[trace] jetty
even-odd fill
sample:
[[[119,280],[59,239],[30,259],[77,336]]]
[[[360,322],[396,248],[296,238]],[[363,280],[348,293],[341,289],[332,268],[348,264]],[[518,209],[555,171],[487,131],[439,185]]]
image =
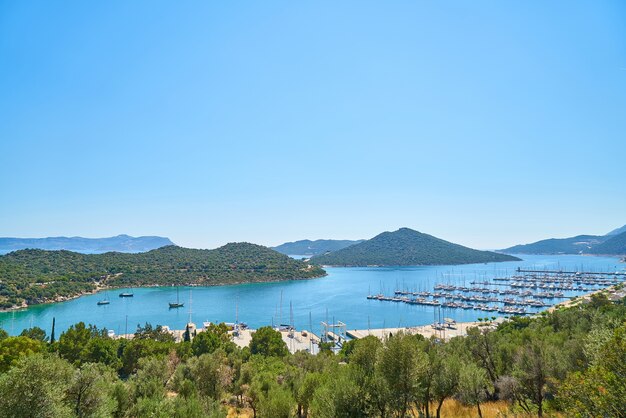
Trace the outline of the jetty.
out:
[[[593,272],[575,271],[553,270],[541,270],[523,269],[519,267],[515,270],[519,273],[527,273],[550,274],[578,275],[589,275],[612,276],[617,276],[626,277],[626,272]]]

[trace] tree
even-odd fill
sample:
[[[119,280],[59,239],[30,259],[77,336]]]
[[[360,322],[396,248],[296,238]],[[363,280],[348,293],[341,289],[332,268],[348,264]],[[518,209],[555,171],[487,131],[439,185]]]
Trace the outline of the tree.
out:
[[[176,397],[172,400],[170,409],[171,413],[171,418],[227,418],[227,413],[218,401],[203,399],[194,396],[189,398]]]
[[[87,327],[82,321],[77,324],[70,326],[68,330],[61,334],[58,345],[58,352],[61,357],[77,365],[81,364],[81,354],[92,338],[97,337],[106,337],[106,330],[100,330],[96,327],[92,325]]]
[[[518,380],[518,390],[523,398],[528,399],[534,404],[537,409],[538,418],[543,416],[543,404],[546,394],[549,390],[554,377],[557,377],[559,363],[561,359],[562,355],[557,353],[555,348],[540,335],[532,333],[522,346],[518,348],[517,354],[515,358],[513,376]]]
[[[362,339],[354,340],[354,345],[347,357],[354,381],[363,389],[363,396],[368,405],[367,410],[373,413],[375,412],[382,416],[386,416],[389,405],[389,401],[392,397],[388,385],[381,368],[377,366],[383,348],[383,344],[379,338],[372,336],[368,336]]]
[[[491,382],[495,384],[500,376],[497,361],[498,344],[497,333],[491,331],[486,329],[482,330],[477,327],[469,329],[465,342],[473,356],[482,367],[486,371]]]
[[[231,384],[232,380],[231,370],[225,362],[225,356],[219,351],[212,354],[204,354],[198,357],[194,357],[189,360],[187,365],[189,370],[189,377],[194,384],[199,395],[218,400],[225,389]]]
[[[68,362],[53,355],[47,355],[35,354],[21,359],[11,370],[0,376],[0,416],[7,417],[66,417],[72,415],[72,411],[64,401],[67,388],[73,374],[73,368]]]
[[[118,341],[108,337],[92,337],[84,347],[80,354],[80,359],[81,363],[100,363],[106,365],[115,370],[121,368],[122,364],[120,359],[118,356],[118,350],[120,346]]]
[[[428,363],[425,353],[418,350],[415,338],[409,335],[400,333],[387,340],[385,347],[382,351],[377,366],[389,389],[393,395],[389,406],[395,410],[400,416],[404,417],[413,404],[417,403],[423,391],[422,377],[427,369]]]
[[[433,376],[432,387],[432,397],[437,402],[436,417],[440,418],[440,412],[445,399],[451,397],[456,393],[459,383],[461,365],[459,359],[454,355],[446,351],[443,351],[440,361]]]
[[[45,342],[47,341],[47,337],[46,332],[42,329],[38,327],[31,327],[33,328],[25,329],[23,330],[20,335],[21,336],[27,337],[36,340],[40,341]]]
[[[25,337],[19,336],[21,337],[9,337],[0,341],[0,373],[5,372],[13,366],[23,357],[44,351],[45,347],[42,342]]]
[[[328,371],[323,382],[315,392],[311,404],[311,415],[317,418],[339,418],[360,417],[369,416],[367,409],[367,404],[362,390],[350,375],[350,371],[346,368],[342,367],[336,367]]]
[[[9,337],[9,335],[5,330],[0,328],[0,341],[1,341]]]
[[[477,407],[478,415],[482,418],[482,412],[479,404],[487,397],[487,391],[486,389],[489,383],[489,379],[485,370],[477,366],[473,363],[466,363],[461,367],[459,375],[459,395],[462,401],[470,405],[474,405]]]
[[[294,407],[294,400],[290,392],[286,389],[278,385],[272,385],[266,395],[261,398],[258,409],[258,416],[261,418],[291,418]]]
[[[155,340],[143,339],[136,340],[124,340],[120,342],[120,349],[122,353],[121,357],[122,365],[120,372],[123,376],[128,376],[137,371],[142,358],[158,355],[166,356],[174,347],[174,343],[153,341]]]
[[[194,355],[199,356],[203,354],[208,354],[212,353],[216,350],[221,347],[223,342],[217,334],[209,331],[205,331],[199,333],[193,340],[191,344],[193,353]]]
[[[298,418],[307,418],[310,405],[317,387],[319,386],[322,380],[321,374],[317,373],[306,373],[301,380],[299,385],[295,388],[295,399],[297,403]]]
[[[173,372],[169,369],[166,357],[162,355],[161,356],[153,355],[154,356],[140,358],[137,373],[131,378],[132,386],[132,391],[134,399],[144,398],[159,399],[164,398],[166,385]]]
[[[608,416],[622,418],[626,417],[626,411],[624,407],[624,399],[626,399],[626,358],[626,324],[614,330],[612,335],[598,350],[597,359],[589,369],[581,372],[574,372],[569,374],[559,389],[557,400],[564,410],[572,415],[581,416]]]
[[[116,378],[112,373],[110,369],[103,365],[92,363],[87,363],[75,371],[67,392],[66,398],[77,417],[108,416],[112,414],[115,404],[111,396],[114,382]]]
[[[273,356],[282,357],[288,354],[287,344],[282,340],[282,336],[280,332],[276,331],[270,327],[266,326],[260,328],[252,335],[252,339],[250,345],[251,354],[259,354],[265,356]]]

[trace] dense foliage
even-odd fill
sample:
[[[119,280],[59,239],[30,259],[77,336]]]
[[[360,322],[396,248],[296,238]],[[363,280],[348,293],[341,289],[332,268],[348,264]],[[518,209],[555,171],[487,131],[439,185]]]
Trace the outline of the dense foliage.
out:
[[[603,294],[592,298],[590,303],[542,314],[534,318],[514,318],[494,329],[485,320],[485,326],[472,329],[467,337],[456,337],[447,342],[399,333],[383,341],[373,337],[347,342],[337,356],[327,350],[316,356],[301,352],[290,354],[277,331],[265,327],[253,334],[251,348],[240,349],[231,342],[224,325],[216,325],[196,335],[192,342],[177,343],[159,327],[140,326],[132,340],[113,340],[102,330],[80,323],[63,333],[57,342],[49,343],[41,330],[26,330],[23,336],[11,337],[0,331],[0,416],[7,417],[225,417],[229,408],[232,415],[244,411],[255,417],[402,417],[407,416],[440,417],[445,402],[454,399],[481,415],[484,402],[498,399],[508,403],[507,416],[541,416],[548,415],[590,417],[595,416],[626,417],[623,400],[626,396],[626,300],[611,302]]]
[[[335,251],[363,242],[365,240],[325,240],[321,239],[319,240],[303,240],[285,243],[273,248],[275,250],[284,254],[291,255],[298,255],[313,256]]]
[[[331,253],[313,257],[312,261],[321,265],[346,266],[361,266],[376,265],[383,266],[406,265],[436,265],[482,263],[520,260],[518,258],[503,254],[486,251],[475,250],[406,228],[402,228],[394,232],[384,232],[369,240]]]
[[[216,285],[249,282],[272,281],[318,277],[325,273],[322,269],[288,257],[266,247],[245,243],[232,243],[213,250],[200,250],[169,246],[143,253],[133,254],[112,252],[103,254],[83,254],[66,251],[20,250],[0,257],[0,309],[24,303],[33,304],[49,301],[61,296],[72,296],[95,289],[96,284],[112,286],[185,285]]]

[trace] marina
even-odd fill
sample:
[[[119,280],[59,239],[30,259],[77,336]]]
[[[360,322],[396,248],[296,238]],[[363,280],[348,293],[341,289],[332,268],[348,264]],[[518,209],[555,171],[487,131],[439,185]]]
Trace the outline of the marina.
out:
[[[571,292],[583,294],[621,283],[626,276],[616,272],[577,272],[527,270],[517,269],[517,274],[509,277],[495,277],[490,281],[472,281],[470,286],[448,283],[438,283],[433,286],[433,291],[423,291],[395,290],[393,296],[387,296],[382,293],[374,295],[368,294],[366,299],[389,302],[404,303],[411,305],[431,306],[452,309],[475,310],[487,312],[494,312],[505,315],[525,315],[533,312],[528,308],[545,308],[555,305],[560,300],[572,297]],[[480,287],[475,285],[490,286],[496,287]],[[564,291],[569,292],[569,297],[565,295]]]

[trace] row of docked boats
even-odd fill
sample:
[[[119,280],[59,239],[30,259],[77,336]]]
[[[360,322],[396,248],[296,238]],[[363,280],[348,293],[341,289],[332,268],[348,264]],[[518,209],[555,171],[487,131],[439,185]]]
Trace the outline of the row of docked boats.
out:
[[[383,294],[368,295],[367,299],[372,300],[385,301],[410,304],[411,305],[436,306],[453,309],[478,310],[489,312],[496,312],[504,314],[519,315],[523,315],[527,313],[525,306],[539,307],[550,306],[539,301],[531,300],[515,300],[515,303],[510,303],[513,301],[498,300],[495,302],[504,304],[506,306],[496,306],[492,304],[448,301],[442,302],[436,299],[416,298],[410,298],[406,296],[386,296]]]
[[[456,291],[464,293],[497,294],[495,295],[511,295],[525,297],[531,297],[551,299],[558,298],[565,298],[563,291],[551,291],[533,292],[530,290],[508,289],[494,289],[473,287],[469,287],[440,284],[435,285],[435,290],[446,290],[447,292],[436,291],[432,292],[427,291],[413,292],[405,290],[395,290],[396,295],[410,296],[433,297],[439,298],[448,296],[450,291]]]

